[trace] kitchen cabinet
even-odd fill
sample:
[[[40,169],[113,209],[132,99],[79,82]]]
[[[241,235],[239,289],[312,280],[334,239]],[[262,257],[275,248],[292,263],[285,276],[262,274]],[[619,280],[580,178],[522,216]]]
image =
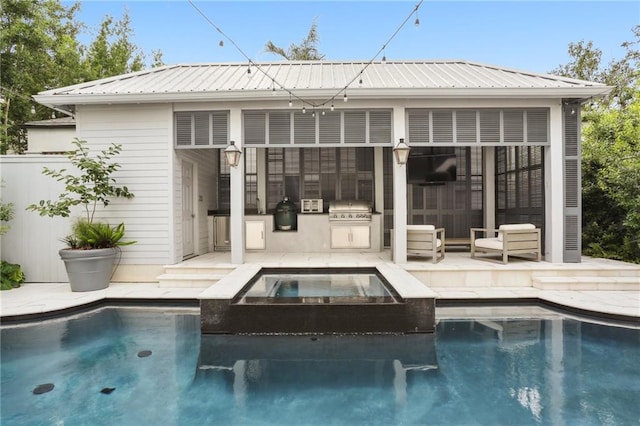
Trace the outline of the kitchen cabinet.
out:
[[[370,227],[367,225],[333,225],[331,228],[331,248],[337,249],[344,248],[370,248],[371,244],[370,239]]]
[[[265,221],[251,221],[247,220],[245,223],[245,248],[248,250],[264,250],[266,246],[265,241]]]

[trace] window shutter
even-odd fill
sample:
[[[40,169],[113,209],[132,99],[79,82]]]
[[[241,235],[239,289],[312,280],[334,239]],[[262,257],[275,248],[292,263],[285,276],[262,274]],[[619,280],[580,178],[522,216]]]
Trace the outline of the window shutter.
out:
[[[369,114],[369,142],[373,144],[390,144],[392,141],[392,124],[391,111],[371,111]]]
[[[480,112],[480,143],[495,144],[500,143],[500,111],[482,110]]]
[[[176,113],[176,146],[190,146],[192,143],[191,135],[192,136],[192,113]]]
[[[229,116],[227,112],[212,112],[213,130],[213,145],[228,145],[229,141]]]
[[[520,143],[524,142],[524,133],[523,110],[503,110],[504,143]]]
[[[313,115],[309,113],[305,114],[299,112],[294,114],[294,144],[315,144],[315,127],[316,119]]]
[[[291,113],[287,111],[285,112],[269,112],[269,144],[291,144]]]
[[[429,136],[429,110],[410,110],[408,113],[408,142],[413,145],[426,144],[430,143]]]
[[[465,110],[461,111],[456,111],[456,143],[477,143],[476,111],[474,110]]]
[[[344,141],[346,144],[355,143],[366,143],[366,112],[344,112]]]
[[[564,243],[563,258],[565,262],[577,263],[581,262],[581,182],[580,149],[579,143],[580,139],[579,128],[580,119],[579,104],[566,104],[563,109],[563,125],[564,179]]]
[[[341,141],[341,113],[334,111],[332,112],[326,112],[324,116],[321,116],[319,123],[319,144],[339,144]]]
[[[527,144],[544,144],[548,143],[548,110],[544,109],[536,109],[532,110],[527,110]]]
[[[432,115],[433,123],[433,143],[453,143],[453,120],[451,111],[433,111]]]
[[[197,146],[205,146],[209,145],[210,127],[210,112],[198,112],[194,114],[194,144]]]
[[[265,113],[260,111],[246,111],[244,114],[244,141],[245,145],[265,145],[266,133],[265,128],[266,120]]]

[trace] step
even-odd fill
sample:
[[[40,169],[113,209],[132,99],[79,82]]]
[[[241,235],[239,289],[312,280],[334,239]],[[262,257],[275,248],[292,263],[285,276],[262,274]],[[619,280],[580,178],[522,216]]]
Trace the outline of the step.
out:
[[[628,291],[633,290],[640,291],[640,277],[624,276],[542,276],[540,277],[532,277],[533,287],[543,290],[593,290]]]
[[[195,274],[199,275],[202,274],[226,274],[234,270],[238,265],[225,264],[209,265],[194,265],[190,266],[177,264],[179,265],[165,265],[164,267],[165,273],[170,274]]]
[[[164,288],[207,288],[216,283],[225,276],[228,275],[225,273],[209,273],[203,274],[188,273],[184,274],[172,273],[166,273],[157,277],[159,287]]]

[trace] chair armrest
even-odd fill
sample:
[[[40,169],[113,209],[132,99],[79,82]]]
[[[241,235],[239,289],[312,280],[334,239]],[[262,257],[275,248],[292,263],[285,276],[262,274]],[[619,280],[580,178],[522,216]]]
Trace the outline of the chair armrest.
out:
[[[492,233],[496,235],[498,231],[497,229],[487,228],[471,228],[470,231],[470,239],[472,244],[478,237],[476,237],[476,233],[484,233],[486,238],[487,237],[489,236],[486,234]]]

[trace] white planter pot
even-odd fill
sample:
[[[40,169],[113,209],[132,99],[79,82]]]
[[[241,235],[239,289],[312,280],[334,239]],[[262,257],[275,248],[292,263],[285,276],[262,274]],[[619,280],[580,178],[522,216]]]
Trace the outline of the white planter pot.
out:
[[[64,262],[72,292],[82,292],[100,290],[108,287],[113,270],[113,265],[115,257],[117,253],[116,248],[105,248],[107,249],[79,250],[63,249],[59,251],[59,255]]]

